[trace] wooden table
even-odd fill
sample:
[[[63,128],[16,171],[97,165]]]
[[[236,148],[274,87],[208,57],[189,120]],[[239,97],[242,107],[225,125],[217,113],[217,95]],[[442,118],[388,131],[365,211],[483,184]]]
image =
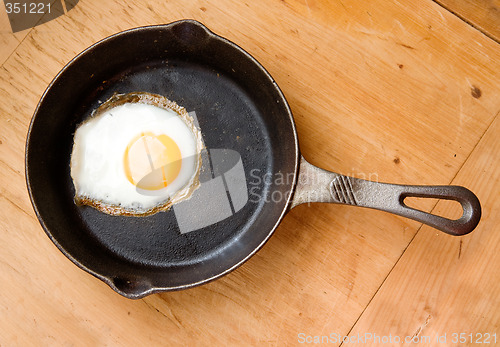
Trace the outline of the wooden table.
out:
[[[391,345],[407,336],[420,344],[462,346],[477,342],[480,334],[495,334],[500,345],[500,161],[500,3],[496,0],[441,0],[439,4],[430,0],[358,1],[354,0],[154,1],[81,0],[70,12],[35,28],[12,34],[2,2],[0,13],[0,346],[54,345],[226,345],[255,344],[286,345],[314,341],[315,336],[339,346],[334,340],[348,335],[351,342]],[[98,280],[77,268],[55,248],[40,226],[29,201],[24,176],[24,145],[29,122],[39,99],[49,82],[72,57],[93,43],[116,32],[138,26],[170,22],[183,18],[197,19],[250,52],[269,70],[284,92],[295,116],[302,153],[311,163],[345,174],[401,184],[459,184],[474,190],[482,202],[483,216],[480,225],[470,236],[452,237],[415,222],[378,211],[327,204],[314,204],[293,209],[264,248],[241,268],[215,282],[185,291],[154,295],[133,302],[120,296]],[[440,201],[415,201],[420,208],[447,216],[456,216],[456,205]],[[465,333],[465,343],[458,341],[459,333]]]

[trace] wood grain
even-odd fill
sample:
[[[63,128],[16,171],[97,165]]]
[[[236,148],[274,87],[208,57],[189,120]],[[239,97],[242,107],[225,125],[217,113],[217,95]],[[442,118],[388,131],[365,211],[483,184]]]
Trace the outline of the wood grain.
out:
[[[26,35],[28,34],[30,30],[25,30],[20,33],[13,34],[10,25],[3,1],[0,1],[0,63],[0,67],[15,49]]]
[[[490,37],[500,43],[500,0],[435,0],[436,2],[466,21]]]
[[[364,311],[367,315],[385,288],[397,289],[382,283],[410,244],[437,233],[424,227],[411,242],[421,224],[376,211],[321,204],[298,207],[290,212],[266,246],[244,266],[220,280],[186,291],[151,296],[139,301],[126,300],[67,260],[47,238],[34,216],[24,183],[24,143],[30,118],[43,91],[64,64],[89,45],[113,33],[136,26],[164,23],[183,18],[194,18],[246,49],[268,69],[284,92],[295,115],[302,152],[312,163],[345,174],[397,183],[446,184],[455,181],[483,191],[473,180],[487,181],[489,172],[499,169],[488,146],[478,144],[486,131],[489,139],[500,107],[500,56],[499,45],[430,0],[389,2],[286,0],[236,2],[227,0],[171,2],[157,1],[113,1],[81,0],[71,12],[31,30],[0,67],[0,264],[1,270],[0,292],[0,328],[0,344],[93,345],[125,345],[149,342],[156,344],[296,344],[298,334],[347,334]],[[448,311],[473,327],[495,329],[493,311],[484,311],[485,319],[477,315],[483,307],[479,299],[468,305],[459,299],[449,302]],[[385,333],[399,324],[405,330],[422,317],[400,311],[396,317],[375,322],[362,316],[355,330]],[[460,280],[472,289],[477,278],[468,273],[489,274],[483,263],[473,262]],[[495,250],[493,242],[466,250],[474,260]],[[485,214],[492,221],[499,221],[490,196],[482,195]],[[429,277],[444,281],[451,267],[428,267]],[[456,256],[458,239],[450,239],[455,247],[433,250],[432,257]],[[489,171],[460,168],[477,165],[478,157],[491,164]],[[436,299],[432,291],[420,286],[422,302]],[[412,272],[400,272],[399,281],[411,281]],[[430,212],[435,203],[426,200],[419,207]],[[485,300],[494,309],[500,309],[497,300]],[[425,252],[425,242],[413,252]],[[473,316],[459,310],[466,306]]]
[[[13,33],[11,27],[5,6],[5,1],[0,0],[0,66],[4,65],[3,64],[14,51],[18,46],[31,31],[31,29],[23,30],[19,32]],[[36,14],[34,15],[30,15],[30,22],[34,24],[38,22],[43,16],[43,14]],[[59,1],[61,0],[52,0],[51,3],[53,6],[55,1]],[[54,6],[52,7],[53,11],[57,11]]]
[[[473,233],[463,237],[457,238],[434,232],[425,226],[419,232],[378,292],[351,332],[352,337],[372,331],[381,336],[428,337],[433,345],[438,345],[436,338],[446,335],[447,345],[477,345],[480,334],[497,334],[496,344],[490,339],[492,346],[500,343],[498,339],[500,316],[500,283],[499,279],[500,255],[497,250],[500,243],[500,227],[497,222],[500,211],[500,172],[497,167],[500,160],[500,142],[497,137],[500,132],[500,117],[497,117],[452,183],[466,185],[475,191],[483,205],[484,209],[481,223]],[[450,206],[440,201],[434,210],[439,213],[445,213]],[[461,343],[455,333],[473,334],[472,340],[468,336]]]

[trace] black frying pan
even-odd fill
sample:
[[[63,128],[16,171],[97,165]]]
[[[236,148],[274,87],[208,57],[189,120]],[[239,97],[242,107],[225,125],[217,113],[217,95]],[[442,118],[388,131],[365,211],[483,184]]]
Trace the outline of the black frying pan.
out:
[[[300,155],[293,117],[284,96],[273,79],[258,62],[238,46],[211,32],[201,24],[192,20],[183,20],[171,24],[133,29],[106,38],[84,51],[63,68],[45,92],[34,114],[27,138],[26,155],[26,175],[29,192],[36,213],[47,234],[60,250],[77,265],[105,282],[119,293],[129,298],[139,298],[155,292],[183,289],[205,283],[231,271],[248,259],[266,242],[289,209],[304,202],[319,201],[356,205],[384,210],[423,222],[452,235],[463,235],[473,230],[479,221],[481,212],[479,201],[468,189],[454,186],[403,186],[369,182],[328,172],[310,165]],[[74,132],[78,124],[90,116],[91,112],[115,93],[126,93],[139,91],[162,95],[195,112],[207,149],[229,149],[240,156],[251,193],[246,203],[236,209],[233,202],[231,215],[210,225],[185,233],[180,232],[178,218],[172,209],[147,217],[129,217],[109,216],[87,206],[76,206],[73,200],[74,191],[69,168]],[[451,199],[462,203],[463,215],[459,220],[450,220],[407,207],[402,200],[408,196]],[[205,203],[215,213],[220,204],[210,200]]]

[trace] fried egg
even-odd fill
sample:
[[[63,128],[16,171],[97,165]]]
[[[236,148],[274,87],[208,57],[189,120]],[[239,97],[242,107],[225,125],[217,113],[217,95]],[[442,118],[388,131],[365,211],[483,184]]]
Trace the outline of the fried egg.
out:
[[[75,189],[75,203],[92,206],[103,212],[114,215],[146,216],[167,209],[173,204],[188,198],[199,185],[198,177],[201,163],[200,153],[203,146],[200,132],[185,109],[161,96],[147,93],[117,94],[98,108],[89,119],[80,125],[75,132],[71,160],[71,175]]]

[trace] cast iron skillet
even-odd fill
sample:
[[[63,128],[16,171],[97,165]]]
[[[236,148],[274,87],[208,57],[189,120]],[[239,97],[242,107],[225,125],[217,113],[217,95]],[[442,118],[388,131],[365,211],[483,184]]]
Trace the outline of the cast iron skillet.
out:
[[[481,212],[479,200],[466,188],[454,186],[406,186],[375,183],[344,176],[314,167],[301,157],[293,117],[284,96],[268,72],[253,58],[238,46],[215,34],[196,21],[182,20],[171,24],[138,28],[119,33],[96,43],[68,63],[47,88],[35,112],[29,130],[26,149],[26,176],[29,193],[35,211],[45,231],[58,248],[79,267],[102,280],[121,295],[130,298],[140,298],[156,292],[183,289],[202,284],[228,273],[252,256],[269,238],[287,211],[301,203],[319,201],[354,205],[387,211],[425,223],[452,235],[461,235],[471,232],[479,221]],[[252,188],[259,193],[259,199],[247,202],[245,206],[231,216],[210,226],[181,235],[172,210],[147,217],[120,217],[106,215],[90,207],[76,206],[73,200],[74,190],[69,171],[73,136],[76,127],[100,104],[116,92],[125,93],[138,91],[163,95],[196,113],[207,148],[228,148],[238,152],[244,165],[246,177],[273,177],[278,174],[288,179],[253,179]],[[457,220],[450,220],[407,207],[402,200],[410,196],[458,200],[463,206],[463,216]]]

